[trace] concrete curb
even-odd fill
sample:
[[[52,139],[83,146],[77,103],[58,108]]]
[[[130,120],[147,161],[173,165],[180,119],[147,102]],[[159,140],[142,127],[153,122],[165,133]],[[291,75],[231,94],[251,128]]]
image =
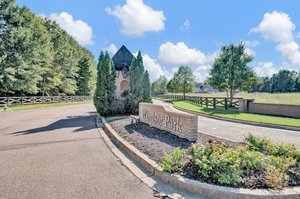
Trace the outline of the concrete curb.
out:
[[[105,118],[101,117],[103,123],[103,127],[106,131],[113,142],[127,153],[128,153],[130,157],[137,161],[153,175],[157,176],[162,180],[182,190],[195,193],[200,194],[207,197],[214,198],[239,199],[300,199],[300,187],[287,188],[281,191],[262,189],[254,189],[232,188],[219,186],[185,178],[181,176],[164,172],[160,166],[155,162],[149,158],[127,142],[121,137],[115,131],[106,121]],[[104,140],[113,145],[105,134]],[[153,188],[155,182],[148,182]],[[143,181],[143,177],[139,179]],[[116,156],[121,155],[117,153]],[[114,148],[114,146],[109,148]]]
[[[173,102],[167,101],[167,100],[165,101],[171,103],[174,108],[185,112],[194,114],[209,118],[225,121],[237,123],[250,125],[262,127],[272,128],[285,130],[300,131],[300,128],[296,127],[287,126],[279,125],[266,124],[254,122],[250,122],[246,121],[232,119],[226,118],[221,117],[217,116],[210,115],[188,110],[176,107],[177,106],[174,106]]]

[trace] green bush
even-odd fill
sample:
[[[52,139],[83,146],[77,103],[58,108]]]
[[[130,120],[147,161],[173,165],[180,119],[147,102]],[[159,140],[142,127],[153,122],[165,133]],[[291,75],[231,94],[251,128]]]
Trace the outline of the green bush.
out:
[[[246,144],[247,144],[249,149],[252,150],[259,151],[266,154],[267,155],[279,156],[287,158],[292,157],[290,158],[295,158],[299,163],[300,159],[300,153],[297,149],[297,147],[293,144],[284,144],[286,143],[276,144],[274,143],[270,140],[271,139],[258,137],[251,134],[249,134],[245,139]]]
[[[227,147],[221,144],[218,144],[213,146],[207,145],[203,145],[193,146],[190,151],[193,163],[198,167],[198,172],[201,177],[208,179],[212,178],[212,180],[221,184],[232,185],[238,185],[242,184],[245,176],[251,171],[256,171],[261,169],[263,157],[261,153],[254,151],[247,151],[245,147],[239,147],[236,149],[229,147]]]
[[[179,172],[181,169],[183,165],[182,164],[182,160],[185,156],[185,152],[179,148],[177,148],[172,152],[173,153],[169,155],[165,153],[163,159],[161,166],[163,170],[168,172],[171,173]]]

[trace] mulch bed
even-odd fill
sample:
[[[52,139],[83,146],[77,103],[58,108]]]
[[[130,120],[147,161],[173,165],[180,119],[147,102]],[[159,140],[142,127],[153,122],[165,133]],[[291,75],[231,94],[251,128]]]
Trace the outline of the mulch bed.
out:
[[[169,133],[169,132],[158,129],[145,124],[140,123],[136,126],[131,124],[131,118],[119,120],[109,123],[122,137],[126,139],[126,141],[133,145],[142,152],[148,155],[150,159],[151,159],[159,163],[162,161],[164,153],[170,154],[177,146],[185,150],[186,150],[194,143],[192,142]]]

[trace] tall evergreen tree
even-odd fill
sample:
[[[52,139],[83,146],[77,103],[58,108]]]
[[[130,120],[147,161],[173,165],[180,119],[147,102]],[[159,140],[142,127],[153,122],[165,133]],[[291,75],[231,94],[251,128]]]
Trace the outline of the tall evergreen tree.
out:
[[[140,50],[136,58],[133,58],[130,68],[129,74],[130,86],[130,92],[137,96],[138,97],[142,97],[143,91],[143,80],[144,68],[142,55]]]
[[[143,85],[142,83],[143,89],[143,95],[142,93],[143,98],[143,102],[147,102],[148,103],[152,102],[151,95],[151,87],[149,75],[148,71],[146,70],[144,74],[143,75]]]
[[[77,79],[77,85],[78,89],[76,93],[78,95],[91,95],[93,91],[95,82],[94,81],[94,77],[92,77],[94,73],[94,67],[92,63],[93,61],[88,59],[87,57],[83,57],[79,62],[78,64],[79,68],[79,73]]]
[[[99,57],[97,68],[98,72],[97,73],[97,78],[96,91],[94,97],[94,103],[98,112],[103,115],[107,115],[111,114],[111,107],[110,107],[115,95],[115,89],[116,91],[115,82],[115,69],[111,60],[108,53],[106,51],[105,55],[102,51]]]

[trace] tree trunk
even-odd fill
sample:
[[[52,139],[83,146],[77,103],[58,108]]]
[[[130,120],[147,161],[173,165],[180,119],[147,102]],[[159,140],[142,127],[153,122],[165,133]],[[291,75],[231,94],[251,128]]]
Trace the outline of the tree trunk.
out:
[[[230,107],[232,107],[233,95],[233,90],[234,89],[230,88]]]

